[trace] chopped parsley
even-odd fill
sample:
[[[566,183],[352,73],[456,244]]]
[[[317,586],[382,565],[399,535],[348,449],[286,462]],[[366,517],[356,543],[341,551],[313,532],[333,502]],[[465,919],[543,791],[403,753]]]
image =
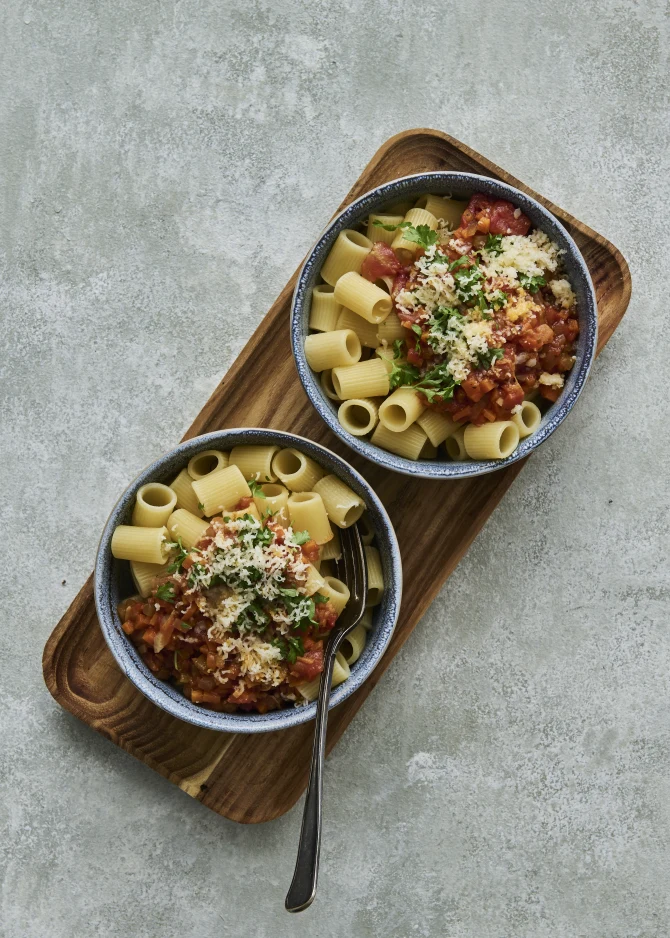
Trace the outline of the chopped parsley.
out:
[[[501,254],[503,249],[502,246],[502,235],[494,235],[488,234],[484,247],[484,251],[493,256],[497,256]]]
[[[307,530],[300,532],[293,532],[292,539],[292,543],[298,546],[304,545],[311,540],[311,536]]]
[[[252,497],[257,498],[265,499],[266,496],[262,489],[261,485],[255,480],[252,480],[248,482]]]
[[[279,649],[282,659],[286,661],[290,664],[294,664],[297,658],[304,654],[304,646],[301,638],[288,636],[289,637],[278,637],[272,640],[271,644]]]
[[[481,270],[476,264],[466,269],[458,269],[453,271],[453,275],[456,287],[456,294],[459,300],[464,303],[468,302],[474,298],[475,294],[481,292],[481,283],[484,278]]]
[[[442,401],[452,399],[457,383],[453,376],[448,370],[448,363],[444,362],[427,371],[423,377],[415,386],[419,391],[420,389],[430,403],[432,403],[438,398]]]
[[[541,287],[546,285],[546,280],[542,275],[531,276],[519,271],[518,276],[518,281],[522,287],[532,294],[536,294]]]
[[[503,290],[496,290],[491,294],[487,294],[487,299],[490,306],[496,310],[503,308],[508,303],[508,296]]]
[[[173,604],[175,603],[175,591],[174,586],[170,583],[164,583],[159,586],[156,591],[156,597],[161,600]]]
[[[437,243],[438,238],[438,234],[426,225],[412,226],[410,222],[402,222],[397,225],[386,225],[377,219],[373,223],[374,226],[380,227],[387,231],[394,231],[400,229],[404,230],[404,238],[409,241],[417,244],[426,249],[432,245]]]
[[[180,537],[178,537],[177,542],[173,542],[167,545],[170,550],[176,550],[177,553],[170,565],[167,568],[167,573],[174,573],[179,571],[184,560],[190,552],[184,548]]]
[[[204,504],[200,502],[198,502],[198,509],[204,513]]]
[[[504,353],[502,348],[490,348],[484,353],[478,353],[478,362],[480,367],[484,369],[489,369],[493,363],[503,357]]]
[[[414,384],[420,375],[418,368],[404,361],[400,360],[402,356],[402,349],[403,341],[398,339],[394,343],[394,359],[391,363],[392,369],[389,375],[389,380],[390,388],[394,389],[400,387]]]

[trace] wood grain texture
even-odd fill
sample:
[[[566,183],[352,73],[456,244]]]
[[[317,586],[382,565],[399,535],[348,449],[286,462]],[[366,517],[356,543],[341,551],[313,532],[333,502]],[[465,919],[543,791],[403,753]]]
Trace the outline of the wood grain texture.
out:
[[[331,750],[522,467],[523,462],[481,478],[449,483],[419,479],[411,481],[377,467],[356,456],[330,433],[312,408],[298,380],[290,349],[289,332],[290,303],[296,272],[187,433],[185,439],[218,429],[247,426],[270,427],[298,433],[328,446],[353,464],[377,490],[396,528],[405,570],[405,590],[399,623],[383,660],[365,685],[330,714],[327,748]],[[47,688],[63,707],[218,813],[241,823],[258,823],[279,817],[295,803],[306,786],[313,725],[257,736],[227,735],[199,729],[165,714],[145,699],[119,671],[106,645],[96,619],[91,576],[55,629],[44,650],[43,667]],[[610,242],[460,142],[435,130],[412,130],[393,137],[379,149],[338,210],[373,187],[394,178],[423,171],[460,170],[499,178],[535,197],[561,219],[578,244],[589,267],[597,294],[600,326],[598,351],[604,346],[623,317],[632,287],[626,261]],[[419,513],[430,521],[422,533],[420,552],[412,519]],[[445,508],[438,514],[426,509],[439,501]]]

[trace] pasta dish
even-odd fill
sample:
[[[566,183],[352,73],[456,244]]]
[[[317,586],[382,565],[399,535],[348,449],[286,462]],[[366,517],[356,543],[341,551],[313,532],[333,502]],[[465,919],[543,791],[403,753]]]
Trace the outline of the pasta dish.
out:
[[[563,271],[559,247],[510,202],[475,193],[467,203],[433,195],[422,196],[414,205],[396,204],[366,220],[363,230],[348,229],[340,232],[320,272],[323,282],[313,289],[305,354],[309,366],[320,374],[323,391],[337,405],[339,423],[354,436],[370,436],[371,443],[410,459],[432,459],[443,444],[450,459],[502,459],[512,454],[521,439],[535,432],[542,419],[542,409],[558,399],[567,373],[575,363],[574,344],[579,332],[575,295]]]
[[[190,701],[218,711],[269,711],[315,699],[323,666],[324,642],[349,600],[349,589],[336,575],[341,552],[338,530],[360,522],[369,578],[366,615],[349,635],[337,655],[332,684],[343,683],[363,649],[374,606],[381,601],[384,586],[380,560],[362,500],[335,475],[327,475],[316,462],[295,449],[240,445],[226,453],[214,450],[198,453],[170,484],[150,483],[139,488],[130,524],[116,527],[110,547],[115,558],[128,561],[137,592],[118,606],[122,627],[155,677],[175,683]]]

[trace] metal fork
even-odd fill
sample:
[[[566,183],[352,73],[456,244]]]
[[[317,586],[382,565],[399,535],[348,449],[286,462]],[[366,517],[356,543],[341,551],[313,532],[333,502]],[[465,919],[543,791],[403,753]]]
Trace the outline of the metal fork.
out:
[[[340,531],[342,560],[338,565],[338,573],[343,569],[342,578],[350,590],[350,599],[332,631],[326,649],[317,703],[311,768],[304,809],[296,864],[292,881],[285,900],[285,908],[290,912],[299,912],[310,906],[316,893],[321,838],[323,769],[329,704],[333,671],[336,654],[346,636],[360,621],[364,613],[367,589],[367,574],[363,547],[357,525]]]

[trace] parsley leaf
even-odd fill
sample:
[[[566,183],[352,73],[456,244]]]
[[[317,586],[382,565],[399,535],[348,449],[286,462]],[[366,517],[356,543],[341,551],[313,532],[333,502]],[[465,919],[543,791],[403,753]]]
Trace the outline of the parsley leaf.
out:
[[[474,298],[475,293],[481,292],[481,283],[484,278],[482,272],[476,264],[466,269],[459,269],[454,271],[453,274],[456,285],[456,292],[458,299],[462,302],[467,302]]]
[[[304,655],[304,646],[301,638],[288,636],[289,637],[279,637],[272,640],[271,644],[279,649],[282,658],[290,664],[294,664],[298,656]]]
[[[463,266],[464,265],[469,263],[469,260],[467,256],[463,256],[453,261],[449,266],[449,271],[453,271]]]
[[[385,224],[378,219],[373,222],[373,226],[382,228],[387,231],[397,231],[395,230],[411,227],[411,222],[402,222],[397,225],[389,225]]]
[[[431,404],[437,398],[443,401],[451,399],[457,384],[453,376],[447,369],[448,363],[443,362],[427,372],[419,382],[415,386],[417,390],[421,390]]]
[[[323,595],[317,592],[317,593],[313,594],[313,599],[315,603],[320,604],[326,603],[329,601],[328,597]]]
[[[170,583],[164,583],[159,586],[156,591],[156,597],[166,602],[173,604],[175,603],[175,591],[174,586]]]
[[[484,353],[478,353],[478,361],[480,368],[489,369],[495,361],[503,357],[504,353],[502,348],[490,348]]]
[[[200,502],[198,502],[198,509],[204,513],[204,504]]]
[[[496,310],[504,307],[508,301],[508,296],[503,290],[496,290],[491,294],[487,294],[488,303]]]
[[[532,276],[519,272],[518,275],[518,280],[522,287],[527,290],[532,294],[538,293],[539,288],[546,285],[546,279],[540,275]]]
[[[414,366],[406,362],[397,363],[393,360],[391,373],[389,375],[389,384],[392,389],[399,387],[413,384],[420,376],[419,370]]]
[[[438,237],[438,233],[426,225],[420,225],[416,227],[410,225],[404,232],[404,238],[409,241],[418,244],[425,249],[432,245],[437,243]]]
[[[252,497],[265,499],[266,496],[262,489],[261,485],[255,480],[251,480],[248,484],[251,492]]]
[[[176,573],[180,568],[189,551],[184,548],[180,537],[178,537],[176,542],[174,542],[168,545],[169,549],[173,550],[177,549],[177,554],[171,564],[167,568],[167,573]]]
[[[488,234],[484,247],[485,251],[493,256],[499,256],[502,252],[502,235],[494,235]]]
[[[306,543],[311,540],[311,536],[307,530],[300,532],[293,532],[293,544],[300,546]]]

